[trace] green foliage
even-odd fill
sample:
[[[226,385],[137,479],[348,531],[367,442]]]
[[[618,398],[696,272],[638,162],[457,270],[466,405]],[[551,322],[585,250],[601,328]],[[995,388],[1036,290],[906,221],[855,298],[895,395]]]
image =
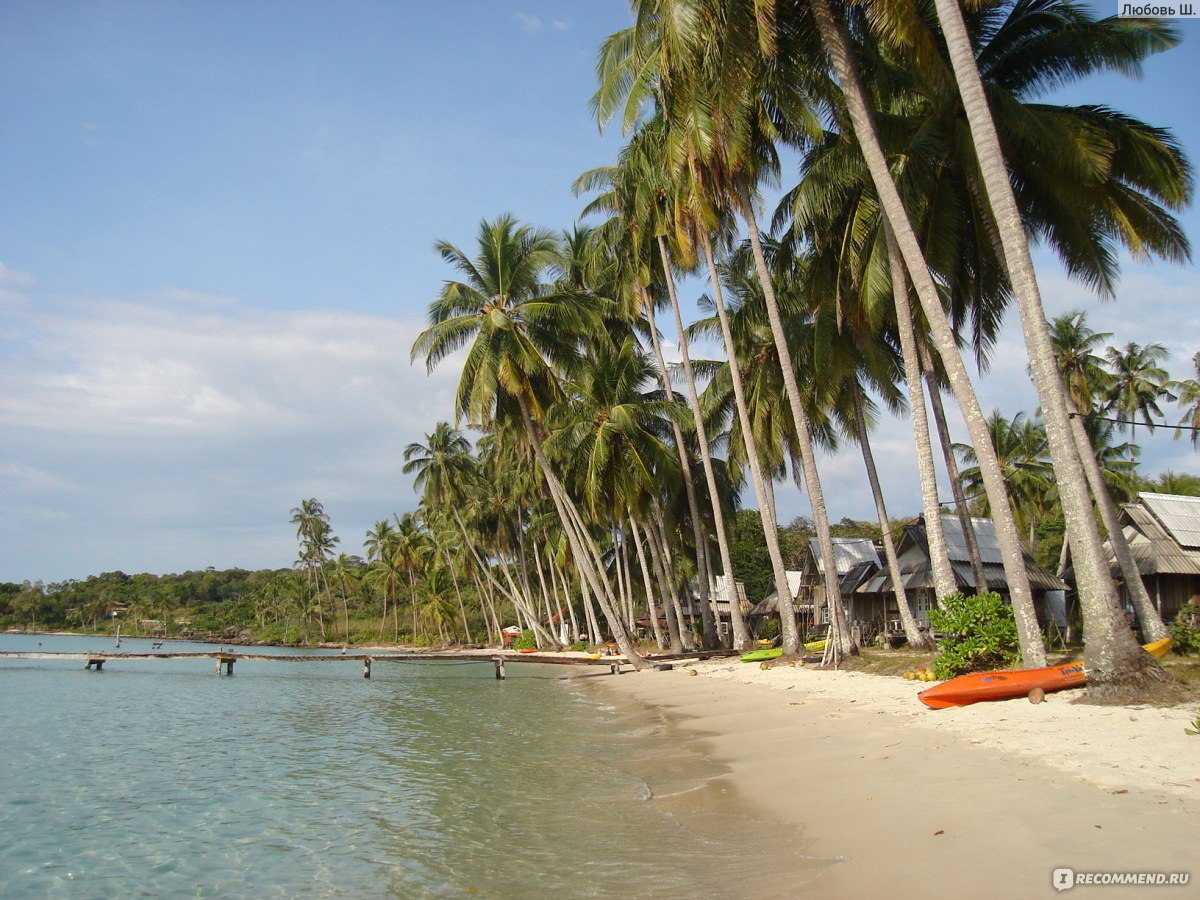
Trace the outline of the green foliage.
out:
[[[934,661],[933,672],[942,680],[969,672],[1011,667],[1019,658],[1017,630],[1012,608],[995,592],[969,596],[957,592],[942,599],[942,609],[929,611],[932,628],[944,634],[939,643],[943,653]]]
[[[1189,735],[1200,735],[1200,715],[1197,715],[1196,719],[1190,723],[1191,727],[1185,727],[1185,733]]]
[[[590,645],[585,641],[576,641],[570,645],[569,650],[577,652],[583,652],[588,650]]]
[[[781,631],[781,625],[780,621],[777,617],[771,616],[764,619],[759,629],[759,638],[772,640],[778,637]]]
[[[525,629],[514,640],[512,646],[514,650],[532,649],[536,649],[537,645],[536,638],[534,631],[530,629]]]
[[[1194,651],[1200,653],[1200,608],[1194,600],[1182,607],[1176,616],[1171,626],[1172,648],[1177,654],[1186,655]]]
[[[744,509],[738,511],[735,518],[730,541],[730,557],[737,579],[744,584],[748,601],[755,604],[766,595],[768,585],[772,579],[772,570],[760,514],[757,510]]]

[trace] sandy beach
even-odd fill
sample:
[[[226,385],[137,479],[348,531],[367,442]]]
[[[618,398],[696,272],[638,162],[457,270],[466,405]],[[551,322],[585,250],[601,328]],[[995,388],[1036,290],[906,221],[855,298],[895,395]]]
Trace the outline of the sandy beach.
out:
[[[1186,736],[1184,728],[1198,713],[1192,708],[1100,707],[1071,704],[1078,691],[1055,694],[1037,706],[1023,699],[940,711],[928,710],[915,699],[920,686],[899,678],[848,672],[826,672],[780,664],[769,667],[713,659],[664,671],[647,670],[587,680],[615,702],[636,701],[661,711],[691,751],[705,754],[725,769],[692,798],[693,812],[749,810],[755,817],[801,828],[795,852],[818,863],[802,893],[813,897],[860,898],[875,896],[1004,898],[1054,896],[1053,872],[1064,867],[1079,872],[1190,872],[1187,886],[1075,885],[1071,895],[1107,897],[1200,896],[1200,736]],[[741,896],[791,896],[766,872],[761,882],[744,886]]]

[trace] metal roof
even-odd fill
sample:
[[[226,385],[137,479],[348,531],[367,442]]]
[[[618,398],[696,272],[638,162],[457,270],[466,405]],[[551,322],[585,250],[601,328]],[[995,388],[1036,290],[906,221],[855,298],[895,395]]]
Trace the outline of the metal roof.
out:
[[[1200,499],[1156,494],[1141,494],[1136,502],[1122,506],[1122,514],[1125,520],[1123,530],[1141,575],[1166,574],[1200,575],[1200,549],[1183,546],[1153,510],[1152,505],[1162,509],[1174,509],[1176,519],[1183,504],[1160,503],[1161,498],[1200,501]],[[1110,545],[1106,540],[1105,550],[1112,565],[1116,569],[1115,556]],[[1152,499],[1150,505],[1144,502],[1148,496]],[[1200,512],[1200,502],[1194,507]]]
[[[936,588],[929,560],[928,540],[923,522],[907,526],[902,544],[920,549],[921,556],[914,560],[911,553],[900,554],[909,557],[909,562],[902,564],[902,581],[905,588]],[[989,588],[1007,590],[1008,586],[994,523],[990,519],[971,518]],[[943,515],[941,519],[947,542],[948,556],[959,588],[966,590],[973,589],[975,582],[960,521],[957,516]],[[1028,552],[1022,552],[1031,587],[1037,590],[1063,590],[1068,586],[1052,573],[1036,565]],[[893,590],[890,576],[885,569],[857,589],[861,593],[887,592]]]
[[[871,563],[878,567],[882,563],[873,542],[865,538],[843,538],[833,537],[833,542],[837,573],[842,577],[862,563]],[[818,540],[810,538],[810,548],[813,558],[816,562],[819,573],[824,574],[824,567]]]
[[[1153,493],[1141,493],[1138,498],[1180,547],[1189,550],[1200,550],[1200,497],[1194,497]]]
[[[980,551],[981,561],[985,564],[1004,564],[994,521],[984,518],[970,518]],[[941,520],[947,546],[947,555],[952,562],[969,562],[970,558],[960,519],[954,515],[942,515]]]

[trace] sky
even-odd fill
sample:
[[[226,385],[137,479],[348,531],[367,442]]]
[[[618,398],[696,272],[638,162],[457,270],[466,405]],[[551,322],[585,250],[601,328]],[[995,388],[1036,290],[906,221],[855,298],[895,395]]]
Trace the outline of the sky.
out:
[[[624,3],[589,0],[448,3],[99,0],[95,2],[0,0],[0,581],[56,581],[109,571],[166,573],[209,567],[288,567],[298,555],[289,511],[307,496],[322,500],[344,552],[358,553],[372,523],[416,507],[410,479],[401,472],[403,448],[450,417],[457,371],[451,359],[429,375],[408,356],[429,304],[451,273],[432,248],[439,238],[470,248],[480,221],[509,211],[524,223],[569,229],[582,206],[569,187],[579,172],[614,159],[621,135],[600,134],[588,111],[597,46],[629,21]],[[1039,276],[1048,315],[1086,308],[1090,324],[1119,342],[1164,343],[1173,377],[1185,378],[1200,343],[1200,278],[1195,267],[1125,260],[1117,301],[1101,304],[1038,251]],[[1200,156],[1200,116],[1191,93],[1200,81],[1200,20],[1179,22],[1183,45],[1149,62],[1141,82],[1105,76],[1055,95],[1061,102],[1100,102],[1175,131],[1194,161]],[[984,408],[1012,414],[1037,407],[1014,314],[978,387]],[[908,421],[888,418],[873,437],[892,515],[914,514],[920,503]],[[850,448],[820,461],[831,516],[873,517],[858,452]],[[1142,438],[1144,472],[1200,471],[1192,445],[1163,429]],[[783,484],[778,497],[782,521],[808,513],[807,498]],[[1180,216],[1193,245],[1200,242],[1200,217],[1193,207]],[[707,288],[698,282],[684,286],[687,305]]]

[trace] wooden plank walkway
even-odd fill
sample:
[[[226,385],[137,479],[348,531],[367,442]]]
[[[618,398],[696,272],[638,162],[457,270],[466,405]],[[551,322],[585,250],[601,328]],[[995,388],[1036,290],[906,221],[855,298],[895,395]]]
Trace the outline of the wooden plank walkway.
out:
[[[397,652],[351,652],[305,655],[293,655],[237,652],[224,650],[181,652],[166,651],[128,652],[98,650],[88,652],[0,651],[0,661],[11,659],[46,660],[83,660],[86,668],[102,671],[105,663],[112,661],[138,661],[156,659],[214,659],[217,674],[232,675],[234,664],[241,660],[300,663],[359,661],[363,662],[363,677],[369,679],[373,662],[420,662],[443,661],[491,663],[495,666],[496,678],[504,680],[506,663],[527,663],[565,665],[607,666],[613,674],[620,674],[622,666],[628,666],[627,658],[620,655],[593,657],[565,656],[551,652],[528,654],[509,651],[462,651],[453,653]],[[645,658],[646,662],[656,666],[667,666],[679,661],[704,659],[709,657],[733,655],[735,651],[720,651],[657,655]]]

